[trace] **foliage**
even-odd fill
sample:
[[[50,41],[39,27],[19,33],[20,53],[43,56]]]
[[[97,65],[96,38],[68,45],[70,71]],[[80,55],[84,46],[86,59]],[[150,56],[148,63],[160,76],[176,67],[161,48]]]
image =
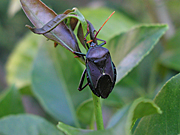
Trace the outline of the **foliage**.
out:
[[[47,41],[45,37],[36,35],[32,33],[28,33],[17,45],[17,46],[10,56],[6,66],[7,74],[7,80],[9,87],[7,90],[0,94],[0,134],[28,135],[31,134],[68,134],[73,135],[86,134],[91,135],[102,134],[125,135],[132,134],[137,135],[150,134],[179,134],[179,121],[178,117],[179,111],[179,90],[180,74],[175,75],[180,68],[179,57],[179,32],[171,39],[167,41],[165,45],[159,41],[168,28],[166,24],[140,24],[134,21],[121,12],[116,12],[103,28],[97,37],[108,41],[105,47],[109,49],[112,59],[116,66],[117,72],[117,79],[115,87],[109,97],[105,100],[101,100],[102,104],[105,130],[95,130],[95,122],[93,102],[91,97],[91,93],[88,87],[80,93],[77,89],[81,75],[85,67],[83,59],[75,59],[72,51],[78,51],[77,46],[84,52],[86,51],[81,44],[77,36],[78,43],[74,42],[72,35],[61,35],[64,30],[60,24],[52,31],[44,35],[48,38],[60,44],[54,49],[53,42]],[[21,0],[22,6],[28,17],[38,29],[55,17],[56,13],[44,5],[38,0],[34,0],[35,3],[29,3],[30,0]],[[106,8],[101,8],[95,9],[85,8],[80,10],[83,16],[78,13],[77,18],[83,26],[83,31],[86,31],[87,27],[83,17],[87,18],[98,30],[113,10]],[[23,105],[22,96],[27,95],[36,99],[43,109],[50,118],[31,115],[26,114]],[[66,16],[66,20],[74,15],[73,14]],[[76,36],[78,32],[76,28],[73,32]],[[42,5],[37,9],[35,5]],[[37,11],[42,14],[38,17]]]

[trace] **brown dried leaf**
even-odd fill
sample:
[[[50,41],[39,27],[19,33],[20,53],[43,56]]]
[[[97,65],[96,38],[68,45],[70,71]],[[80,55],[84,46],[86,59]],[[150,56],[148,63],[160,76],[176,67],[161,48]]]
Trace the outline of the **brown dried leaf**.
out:
[[[20,0],[22,7],[25,13],[29,19],[36,28],[40,28],[42,27],[51,20],[57,16],[57,14],[51,9],[45,5],[42,1],[38,0]],[[70,51],[72,52],[75,51],[79,51],[78,47],[79,48],[77,43],[73,34],[69,29],[64,23],[65,22],[61,22],[57,27],[50,32],[43,35],[45,36],[49,39],[50,39],[60,44],[66,48]]]

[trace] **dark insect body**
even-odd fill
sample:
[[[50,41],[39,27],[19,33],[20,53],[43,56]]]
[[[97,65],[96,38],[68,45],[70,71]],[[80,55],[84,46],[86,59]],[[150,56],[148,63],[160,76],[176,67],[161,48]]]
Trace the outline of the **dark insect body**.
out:
[[[31,26],[27,26],[31,31],[37,34],[47,34],[57,27],[59,24],[61,27],[60,31],[61,29],[60,35],[62,38],[61,40],[57,40],[58,42],[55,41],[54,46],[56,47],[59,43],[70,51],[74,53],[77,57],[81,57],[84,61],[84,55],[86,58],[86,68],[83,73],[80,82],[78,89],[79,91],[83,90],[88,84],[91,89],[93,93],[99,97],[106,98],[108,97],[114,87],[116,79],[116,69],[114,64],[111,59],[111,56],[109,50],[101,46],[106,45],[106,41],[96,38],[99,32],[108,20],[114,13],[114,11],[96,33],[96,31],[92,24],[87,20],[86,20],[88,28],[87,29],[87,33],[85,37],[84,36],[83,31],[83,27],[81,23],[80,24],[78,28],[77,36],[79,40],[84,47],[88,49],[87,54],[82,54],[77,43],[77,40],[73,31],[78,23],[78,16],[72,14],[75,12],[79,15],[82,20],[82,16],[79,11],[75,8],[72,9],[74,10],[67,10],[62,14],[58,15],[53,19],[46,24],[41,28],[32,28]],[[83,87],[83,81],[84,83],[85,76],[87,76],[87,82]],[[91,40],[87,42],[86,38],[89,34]],[[102,41],[102,43],[98,45],[97,41]],[[63,33],[66,32],[68,36],[64,36]],[[65,22],[70,22],[66,24]],[[69,21],[67,20],[70,19]]]
[[[80,91],[84,89],[88,84],[94,94],[98,96],[98,97],[107,98],[108,96],[111,92],[114,87],[116,79],[116,69],[113,62],[112,62],[110,54],[108,50],[108,49],[105,48],[99,45],[95,45],[97,46],[90,47],[86,55],[86,68],[83,73],[80,81],[79,88],[78,88]],[[87,85],[86,83],[83,87],[83,82],[85,78],[85,75],[87,75]]]
[[[81,78],[78,90],[82,90],[88,85],[94,94],[99,97],[106,98],[108,97],[114,87],[116,79],[116,69],[114,64],[112,61],[111,56],[109,50],[103,47],[102,47],[105,43],[106,45],[106,41],[96,38],[97,34],[98,34],[102,27],[100,28],[98,32],[94,35],[95,30],[91,23],[87,21],[88,23],[89,28],[89,32],[86,35],[90,34],[91,40],[87,42],[85,36],[85,42],[88,49],[89,47],[87,54],[80,53],[78,52],[73,52],[78,56],[85,56],[86,58],[86,68],[83,73]],[[83,87],[84,78],[85,80],[85,74],[87,77],[87,82]],[[97,40],[103,41],[104,42],[99,45],[97,44]],[[103,25],[107,22],[108,21],[106,21]],[[88,44],[89,42],[89,46]]]

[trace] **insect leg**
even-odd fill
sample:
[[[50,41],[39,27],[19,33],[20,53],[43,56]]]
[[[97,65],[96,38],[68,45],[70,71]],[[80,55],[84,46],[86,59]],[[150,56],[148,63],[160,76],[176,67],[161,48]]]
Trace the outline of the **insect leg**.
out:
[[[86,56],[86,54],[79,52],[73,51],[73,53],[79,57],[82,56]]]
[[[88,46],[87,40],[88,39],[84,38],[84,42],[85,42],[87,48],[89,49],[89,44]]]
[[[104,42],[98,45],[102,46],[106,44],[106,41],[98,38],[96,38],[97,40],[102,41]]]
[[[87,37],[90,32],[89,33],[89,29],[84,38],[84,42],[85,42],[87,48],[89,49],[89,45],[88,45],[86,37]]]
[[[54,47],[57,47],[58,43],[54,42]]]
[[[87,73],[86,69],[85,69],[82,74],[81,79],[79,85],[78,90],[81,91],[88,85],[88,82],[82,87],[85,77],[86,71]]]

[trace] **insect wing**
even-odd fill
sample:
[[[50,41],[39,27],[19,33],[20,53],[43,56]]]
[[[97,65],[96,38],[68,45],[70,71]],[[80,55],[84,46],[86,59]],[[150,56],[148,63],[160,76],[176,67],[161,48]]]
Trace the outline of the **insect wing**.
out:
[[[98,80],[102,74],[101,73],[97,66],[91,61],[87,61],[86,63],[87,73],[87,78],[90,84],[89,85],[94,94],[98,96],[99,98],[100,94],[99,91],[96,90],[97,85],[98,81]]]
[[[108,57],[108,59],[107,57],[105,68],[104,66],[104,71],[106,74],[110,76],[112,83],[114,79],[114,65],[111,59],[110,53]]]
[[[105,74],[106,75],[102,75],[98,80],[97,87],[97,91],[99,91],[101,97],[103,98],[107,98],[110,93],[112,90],[112,83],[111,79],[109,75]]]
[[[101,78],[99,79],[97,88],[100,92],[101,97],[103,98],[107,98],[110,93],[111,93],[113,88],[115,84],[116,78],[116,69],[111,59],[111,58],[110,54],[107,60],[106,59],[106,64],[104,68],[105,75],[101,76]]]

